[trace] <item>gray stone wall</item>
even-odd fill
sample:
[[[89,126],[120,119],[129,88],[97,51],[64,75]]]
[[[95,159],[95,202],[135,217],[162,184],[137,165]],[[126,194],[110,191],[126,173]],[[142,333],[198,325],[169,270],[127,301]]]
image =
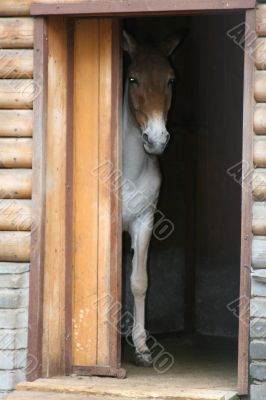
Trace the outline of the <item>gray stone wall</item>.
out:
[[[25,379],[25,370],[27,358],[28,315],[28,298],[29,276],[29,264],[15,263],[0,263],[0,393],[12,390],[18,382]]]

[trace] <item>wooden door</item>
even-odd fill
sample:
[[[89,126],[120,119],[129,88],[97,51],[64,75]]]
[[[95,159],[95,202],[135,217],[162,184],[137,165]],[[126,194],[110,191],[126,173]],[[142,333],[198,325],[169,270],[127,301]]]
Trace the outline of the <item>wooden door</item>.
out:
[[[70,31],[70,52],[69,91],[73,119],[71,124],[72,128],[68,136],[68,159],[67,164],[72,165],[72,170],[68,167],[68,181],[71,192],[68,201],[67,212],[72,234],[68,238],[68,248],[72,248],[72,254],[68,253],[67,266],[71,279],[68,284],[66,296],[68,313],[67,328],[70,337],[67,353],[68,370],[80,374],[112,375],[119,376],[124,375],[124,371],[120,369],[120,338],[118,325],[120,305],[121,223],[119,200],[120,196],[114,185],[119,180],[120,162],[120,131],[119,127],[120,113],[120,51],[118,22],[108,19],[92,19],[85,18],[75,20]],[[72,296],[68,296],[71,289]]]

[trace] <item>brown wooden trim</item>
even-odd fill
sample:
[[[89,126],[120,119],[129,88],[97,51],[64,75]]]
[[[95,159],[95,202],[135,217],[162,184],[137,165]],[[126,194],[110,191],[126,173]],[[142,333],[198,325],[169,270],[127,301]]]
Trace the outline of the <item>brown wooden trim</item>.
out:
[[[249,323],[250,315],[249,311],[250,293],[250,272],[248,268],[251,264],[252,223],[252,200],[251,175],[253,168],[253,113],[255,104],[254,101],[254,71],[255,67],[254,60],[252,56],[252,50],[255,43],[250,36],[250,32],[256,32],[256,12],[255,11],[247,11],[246,16],[246,26],[249,28],[246,32],[246,37],[244,71],[244,93],[243,116],[243,148],[242,159],[244,163],[242,178],[242,205],[241,240],[241,262],[240,285],[239,324],[239,338],[238,361],[238,395],[244,395],[248,394],[249,380]],[[246,166],[248,164],[248,172]]]
[[[120,201],[121,197],[120,189],[113,191],[110,184],[111,196],[111,216],[112,218],[110,235],[111,239],[111,256],[110,279],[110,288],[111,300],[116,310],[111,306],[112,313],[117,319],[117,324],[110,323],[110,339],[109,344],[110,366],[114,368],[120,367],[121,361],[121,341],[120,328],[118,324],[121,308],[122,294],[122,214]],[[122,171],[122,166],[121,119],[122,101],[122,53],[120,43],[120,24],[118,20],[114,20],[112,32],[113,36],[112,45],[112,96],[111,143],[111,162],[115,171]],[[117,181],[116,185],[119,189],[121,186]]]
[[[67,97],[67,127],[66,160],[66,239],[65,262],[66,273],[65,282],[65,363],[66,375],[70,375],[72,370],[72,307],[73,297],[72,299],[73,271],[73,224],[73,99],[74,53],[74,34],[75,24],[73,19],[68,21],[68,44],[67,89],[68,96]]]
[[[29,338],[28,357],[27,378],[30,382],[42,376],[42,345],[43,323],[43,292],[44,260],[45,218],[45,197],[46,175],[46,135],[47,113],[47,86],[48,64],[47,29],[45,18],[36,18],[34,26],[34,41],[35,45],[34,54],[34,76],[36,91],[36,96],[33,104],[34,114],[33,129],[34,133],[33,138],[33,156],[32,167],[33,171],[32,186],[32,221],[31,248],[31,261],[29,299],[30,297],[29,312]]]
[[[88,367],[80,366],[74,366],[72,370],[73,373],[78,375],[81,376],[93,376],[112,377],[116,377],[122,379],[126,378],[126,370],[123,368],[115,368],[107,366],[108,367],[92,366]]]
[[[255,8],[256,4],[256,0],[188,0],[145,0],[147,1],[139,0],[118,1],[116,0],[103,0],[99,1],[93,1],[70,3],[53,3],[55,4],[47,3],[33,3],[31,7],[31,15],[57,15],[61,14],[68,15],[113,16],[118,16],[156,14],[171,14],[184,11],[206,11],[215,10],[219,11],[242,10]]]

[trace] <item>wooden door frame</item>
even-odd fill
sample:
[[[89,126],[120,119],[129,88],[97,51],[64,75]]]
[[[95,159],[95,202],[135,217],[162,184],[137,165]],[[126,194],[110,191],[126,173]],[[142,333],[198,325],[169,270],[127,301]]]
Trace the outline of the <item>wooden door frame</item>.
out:
[[[154,15],[175,15],[196,13],[244,11],[246,15],[246,21],[251,29],[255,29],[256,12],[255,12],[256,0],[229,0],[225,3],[221,0],[167,0],[154,0],[127,2],[117,2],[110,0],[103,0],[96,2],[56,3],[33,3],[31,9],[31,15],[35,16],[35,39],[34,76],[37,81],[41,93],[34,101],[33,180],[33,225],[31,253],[29,324],[29,364],[34,359],[38,366],[33,372],[29,370],[27,378],[30,382],[41,377],[42,355],[43,307],[43,284],[44,262],[43,252],[44,246],[45,212],[45,184],[46,150],[47,86],[47,80],[48,62],[46,17],[53,15],[63,15],[71,17],[84,16],[105,16],[116,17]],[[240,305],[239,338],[238,368],[238,394],[247,394],[248,390],[249,334],[249,315],[247,311],[249,305],[250,291],[250,274],[245,266],[251,265],[252,217],[252,194],[250,186],[248,190],[242,190],[241,264]],[[252,149],[253,137],[253,114],[254,104],[253,95],[254,61],[250,54],[250,49],[253,44],[246,43],[244,71],[243,130],[243,152],[242,159],[253,166],[253,153]],[[121,290],[121,250],[118,249],[118,257],[113,261],[117,268],[112,287],[116,298],[119,302]],[[116,142],[113,155],[115,161],[121,164],[121,150],[117,148],[121,145]],[[121,93],[119,86],[119,75],[113,86],[113,95],[118,98]],[[115,228],[115,235],[121,235],[121,212]],[[69,350],[69,330],[70,314],[67,318],[68,329],[65,339]],[[67,372],[70,373],[70,356],[66,356]],[[119,357],[119,346],[116,335],[115,344],[117,350],[116,357]],[[66,157],[70,157],[71,142],[70,140]],[[71,169],[67,169],[67,180],[71,179]],[[118,120],[113,123],[114,131],[119,124]],[[119,204],[115,203],[116,211],[119,215]],[[66,285],[69,289],[70,282],[67,278]],[[244,176],[244,181],[250,179],[250,174],[248,177]],[[67,195],[67,202],[69,206],[70,196]],[[69,120],[69,130],[72,122]]]

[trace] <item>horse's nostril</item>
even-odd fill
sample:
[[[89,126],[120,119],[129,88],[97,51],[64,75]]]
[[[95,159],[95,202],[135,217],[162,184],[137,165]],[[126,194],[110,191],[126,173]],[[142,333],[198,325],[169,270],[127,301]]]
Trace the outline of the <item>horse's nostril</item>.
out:
[[[143,135],[143,139],[146,143],[150,143],[148,135],[145,133]]]

